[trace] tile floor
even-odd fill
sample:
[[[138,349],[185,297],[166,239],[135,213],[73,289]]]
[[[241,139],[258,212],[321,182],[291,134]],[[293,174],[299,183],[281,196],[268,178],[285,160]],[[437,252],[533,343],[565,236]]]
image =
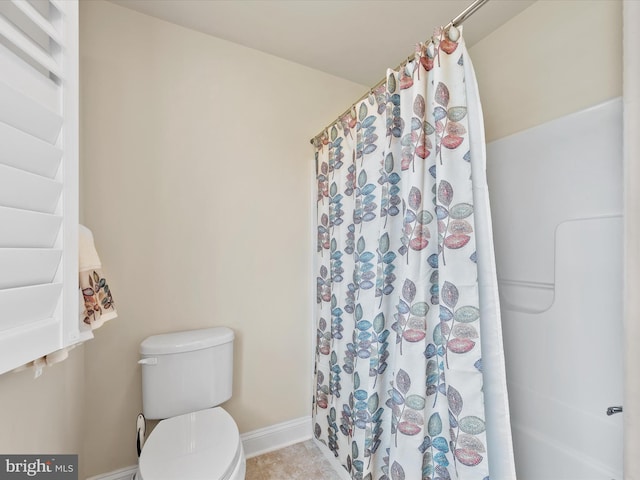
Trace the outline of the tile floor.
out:
[[[312,440],[308,440],[279,450],[251,458],[247,460],[247,467],[246,480],[341,480],[328,461]]]

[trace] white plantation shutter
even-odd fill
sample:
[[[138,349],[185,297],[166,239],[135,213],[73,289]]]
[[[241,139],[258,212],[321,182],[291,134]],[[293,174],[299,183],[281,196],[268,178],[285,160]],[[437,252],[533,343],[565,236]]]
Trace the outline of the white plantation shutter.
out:
[[[76,342],[79,338],[78,307],[77,227],[78,221],[78,6],[76,0],[0,0],[0,374]]]

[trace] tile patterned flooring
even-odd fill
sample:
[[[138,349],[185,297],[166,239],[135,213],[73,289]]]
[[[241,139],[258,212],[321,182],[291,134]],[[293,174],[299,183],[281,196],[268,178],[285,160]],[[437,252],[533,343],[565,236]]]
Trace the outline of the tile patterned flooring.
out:
[[[337,480],[341,479],[328,461],[312,440],[308,440],[279,450],[248,459],[247,464],[246,480]]]

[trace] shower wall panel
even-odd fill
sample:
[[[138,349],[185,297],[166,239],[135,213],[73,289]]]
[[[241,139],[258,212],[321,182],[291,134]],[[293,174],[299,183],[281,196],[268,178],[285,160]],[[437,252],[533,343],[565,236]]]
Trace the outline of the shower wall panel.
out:
[[[492,211],[514,445],[518,480],[622,480],[622,414],[606,416],[606,407],[622,405],[622,101],[616,99],[499,140],[487,145],[487,170]]]

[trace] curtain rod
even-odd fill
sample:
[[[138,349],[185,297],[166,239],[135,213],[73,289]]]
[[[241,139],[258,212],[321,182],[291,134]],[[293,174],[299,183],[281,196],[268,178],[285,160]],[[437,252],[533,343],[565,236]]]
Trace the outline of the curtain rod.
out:
[[[452,27],[456,27],[460,25],[490,0],[476,0],[463,11],[448,23],[443,29],[446,33]],[[310,139],[310,143],[313,144],[315,139],[319,136],[330,126],[346,114],[351,111],[351,109],[361,101],[367,97],[375,90],[386,82],[387,78],[385,77],[372,87],[341,114],[330,124],[314,137]],[[414,53],[401,62],[394,70],[398,70],[409,62],[415,59],[415,53]],[[429,42],[433,42],[432,38]]]

